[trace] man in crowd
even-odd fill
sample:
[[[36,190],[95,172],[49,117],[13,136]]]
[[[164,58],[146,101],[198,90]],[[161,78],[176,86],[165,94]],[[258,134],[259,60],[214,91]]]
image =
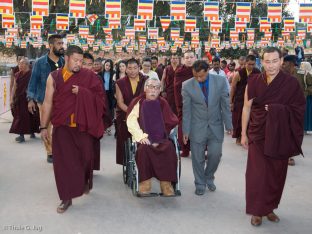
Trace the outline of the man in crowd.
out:
[[[77,46],[69,46],[66,52],[64,68],[58,70],[51,73],[48,78],[45,99],[42,107],[41,132],[41,136],[44,141],[49,141],[49,136],[47,130],[47,126],[51,119],[53,126],[53,145],[54,161],[53,163],[56,183],[61,203],[57,209],[57,213],[64,213],[72,203],[73,198],[80,196],[84,193],[88,193],[92,186],[94,154],[95,150],[94,146],[95,138],[99,139],[103,136],[104,130],[103,120],[104,110],[104,91],[101,82],[93,71],[82,68],[83,58],[83,52],[81,48]]]
[[[175,101],[174,94],[174,81],[175,73],[179,67],[180,66],[179,62],[180,59],[178,55],[176,54],[172,54],[170,60],[171,63],[164,69],[163,78],[161,79],[162,91],[163,89],[162,96],[166,99],[170,106],[172,110],[176,115],[177,113]]]
[[[178,138],[179,144],[182,150],[181,157],[188,157],[190,153],[190,145],[187,141],[184,145],[183,138],[182,125],[183,111],[183,104],[181,92],[182,88],[182,83],[187,80],[192,78],[193,77],[192,66],[193,64],[196,60],[195,54],[193,51],[189,50],[184,53],[184,64],[177,69],[175,73],[174,82],[174,91],[175,101],[178,119],[179,119],[178,134]]]
[[[64,58],[62,57],[64,54],[63,39],[61,35],[56,34],[50,36],[48,40],[50,50],[49,53],[39,58],[35,63],[32,70],[32,74],[30,80],[27,91],[28,107],[29,112],[33,114],[36,110],[36,103],[38,104],[40,116],[42,111],[41,108],[45,97],[46,85],[49,73],[63,67],[64,63]],[[47,123],[47,132],[49,136],[49,140],[44,142],[47,154],[47,160],[50,164],[53,162],[52,151],[52,127],[51,123]]]
[[[125,152],[125,143],[127,139],[130,135],[127,128],[126,121],[126,115],[129,105],[134,98],[137,97],[144,92],[144,83],[147,78],[139,72],[139,61],[132,58],[127,61],[127,65],[126,72],[127,76],[116,81],[116,97],[117,101],[116,116],[117,135],[116,136],[116,163],[122,165],[123,165],[123,161]]]
[[[245,56],[240,56],[238,60],[238,64],[239,66],[234,70],[238,71],[242,69],[243,67],[244,69],[246,58]]]
[[[24,58],[24,56],[22,56],[18,55],[16,59],[17,63],[17,66],[11,68],[10,77],[10,93],[12,93],[12,91],[15,79],[15,75],[18,71],[19,73],[19,63],[22,58]]]
[[[224,70],[224,72],[226,76],[229,71],[228,66],[226,65],[228,65],[226,60],[222,60],[221,63],[221,68],[223,72]]]
[[[177,175],[176,171],[177,165],[177,157],[174,145],[172,143],[168,138],[171,130],[178,124],[178,120],[176,116],[172,111],[166,100],[159,96],[161,88],[161,85],[159,79],[153,78],[148,78],[145,83],[144,88],[145,93],[132,101],[128,109],[127,125],[134,141],[139,143],[137,148],[136,159],[139,175],[139,191],[142,195],[151,193],[151,178],[153,177],[157,178],[160,182],[161,191],[164,196],[174,196],[174,191],[171,183],[177,181]]]
[[[241,135],[241,121],[242,111],[244,103],[244,99],[245,89],[247,84],[247,80],[253,76],[255,74],[261,73],[260,72],[260,70],[256,68],[256,57],[253,55],[248,55],[246,58],[245,68],[241,69],[237,72],[236,73],[231,83],[230,102],[232,114],[233,133],[232,137],[237,139],[236,140],[236,144],[240,145]]]
[[[282,194],[286,178],[289,157],[296,155],[302,154],[301,146],[303,138],[303,126],[305,106],[305,98],[298,82],[294,77],[280,70],[283,62],[281,51],[277,48],[273,47],[269,47],[264,50],[262,61],[264,72],[255,76],[248,80],[248,84],[245,91],[245,98],[242,117],[242,130],[241,143],[248,151],[248,156],[246,174],[246,213],[252,215],[251,220],[251,225],[256,226],[261,225],[263,216],[267,216],[268,220],[274,222],[279,222],[279,218],[273,211],[278,207]],[[248,128],[248,138],[247,135],[247,126]]]
[[[226,76],[225,72],[221,69],[220,60],[220,58],[216,57],[212,60],[212,69],[208,72],[211,74],[222,76],[226,77]]]
[[[307,84],[306,86],[307,77],[305,77],[305,74],[302,74],[298,73],[297,64],[297,57],[294,55],[286,55],[283,60],[282,69],[284,72],[290,75],[291,75],[297,79],[303,92],[304,92],[305,98],[307,95],[307,89],[306,91]],[[295,165],[295,161],[292,156],[291,158],[289,158],[288,164],[289,166],[293,166]]]
[[[156,56],[152,56],[151,58],[152,70],[156,72],[158,76],[159,79],[162,79],[164,69],[166,65],[161,63],[159,65],[158,62],[158,57]]]
[[[11,133],[20,134],[15,140],[20,143],[25,141],[24,134],[30,134],[30,138],[35,138],[35,133],[39,133],[39,125],[40,123],[38,107],[32,115],[28,110],[28,104],[26,96],[26,92],[28,84],[30,79],[31,73],[29,60],[26,58],[22,58],[19,62],[19,72],[14,74],[15,79],[11,95],[11,108],[13,116],[13,121],[9,132]]]
[[[295,47],[295,51],[297,58],[297,63],[299,67],[301,63],[303,61],[304,61],[305,58],[304,51],[303,47],[298,44],[296,48]]]
[[[102,59],[100,58],[96,58],[98,59],[95,59],[93,66],[93,71],[101,77],[102,80],[104,75],[103,73],[103,70]]]
[[[94,59],[93,55],[87,52],[86,51],[83,55],[83,61],[82,68],[86,68],[87,69],[92,70],[94,65]]]
[[[214,175],[218,167],[222,154],[222,145],[224,137],[224,125],[228,134],[232,134],[231,113],[229,103],[229,94],[227,86],[226,79],[217,75],[210,74],[208,64],[202,60],[198,60],[192,66],[194,77],[184,82],[182,87],[183,105],[183,140],[185,144],[189,139],[190,141],[192,156],[192,161],[193,171],[195,179],[195,195],[203,195],[207,186],[210,191],[215,191],[216,187],[214,181]],[[208,148],[208,155],[207,162],[205,162],[205,152]]]
[[[95,138],[94,146],[95,148],[95,153],[94,157],[93,170],[100,170],[100,140],[99,138]],[[109,112],[108,102],[107,97],[105,92],[104,95],[104,105],[105,103],[104,111],[103,122],[104,126],[104,130],[111,125],[111,116]],[[86,51],[83,55],[83,59],[82,68],[84,68],[93,71],[94,58],[93,55],[87,52]],[[102,81],[101,77],[97,75],[96,77],[100,80]],[[101,85],[103,85],[102,83],[101,81]]]
[[[260,60],[258,51],[255,49],[251,49],[248,51],[248,55],[252,55],[255,56],[256,60],[256,67],[260,72],[262,69],[261,60]]]
[[[146,57],[144,59],[143,57],[142,66],[142,70],[140,71],[144,76],[148,76],[150,78],[155,78],[159,79],[162,77],[158,77],[158,75],[155,71],[151,69],[152,67],[152,60],[150,58]]]

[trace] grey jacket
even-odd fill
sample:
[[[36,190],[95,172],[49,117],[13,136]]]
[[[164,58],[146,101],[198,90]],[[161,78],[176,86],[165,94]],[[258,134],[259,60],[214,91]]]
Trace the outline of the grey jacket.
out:
[[[203,93],[197,80],[194,77],[182,83],[183,111],[183,121],[182,125],[183,133],[189,136],[190,141],[193,141],[199,143],[203,142],[208,133],[208,127],[213,132],[217,140],[223,141],[224,137],[224,125],[226,130],[232,130],[232,119],[229,101],[229,91],[228,91],[226,78],[222,76],[209,74],[209,85],[208,106],[206,105]]]

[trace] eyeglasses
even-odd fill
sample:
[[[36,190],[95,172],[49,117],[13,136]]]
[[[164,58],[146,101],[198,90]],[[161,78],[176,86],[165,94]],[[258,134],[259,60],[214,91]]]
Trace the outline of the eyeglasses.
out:
[[[153,86],[155,85],[147,85],[147,88],[150,89],[160,90],[161,88],[161,86],[157,85]]]

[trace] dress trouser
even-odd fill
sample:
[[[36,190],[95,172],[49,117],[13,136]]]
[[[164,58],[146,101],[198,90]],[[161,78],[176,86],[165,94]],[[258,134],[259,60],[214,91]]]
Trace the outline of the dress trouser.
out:
[[[51,123],[50,121],[47,127],[48,136],[50,140],[46,142],[44,142],[45,147],[47,154],[48,155],[52,155],[52,131],[53,127]],[[39,109],[40,119],[42,118],[42,104],[37,103]],[[42,127],[44,127],[43,125]]]
[[[203,189],[205,188],[207,184],[212,184],[214,181],[214,175],[218,167],[222,154],[222,146],[223,140],[218,140],[212,131],[208,128],[208,133],[201,143],[193,142],[195,141],[190,140],[190,144],[192,155],[192,162],[193,172],[195,179],[195,184],[196,188]],[[208,152],[208,157],[206,162],[205,158],[205,153],[206,149]]]

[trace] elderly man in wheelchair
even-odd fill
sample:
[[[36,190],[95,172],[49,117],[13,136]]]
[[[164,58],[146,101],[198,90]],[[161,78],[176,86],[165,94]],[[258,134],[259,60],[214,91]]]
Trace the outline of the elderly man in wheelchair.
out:
[[[165,99],[159,96],[161,89],[161,85],[159,80],[154,78],[150,78],[146,80],[143,94],[132,101],[128,108],[127,125],[133,141],[137,142],[136,163],[138,171],[139,185],[139,194],[144,195],[144,194],[148,195],[151,191],[151,178],[156,177],[160,182],[161,192],[163,196],[174,196],[175,192],[172,184],[177,182],[177,156],[175,147],[171,140],[169,140],[169,135],[178,123],[178,120],[176,116],[172,111],[169,105]]]

